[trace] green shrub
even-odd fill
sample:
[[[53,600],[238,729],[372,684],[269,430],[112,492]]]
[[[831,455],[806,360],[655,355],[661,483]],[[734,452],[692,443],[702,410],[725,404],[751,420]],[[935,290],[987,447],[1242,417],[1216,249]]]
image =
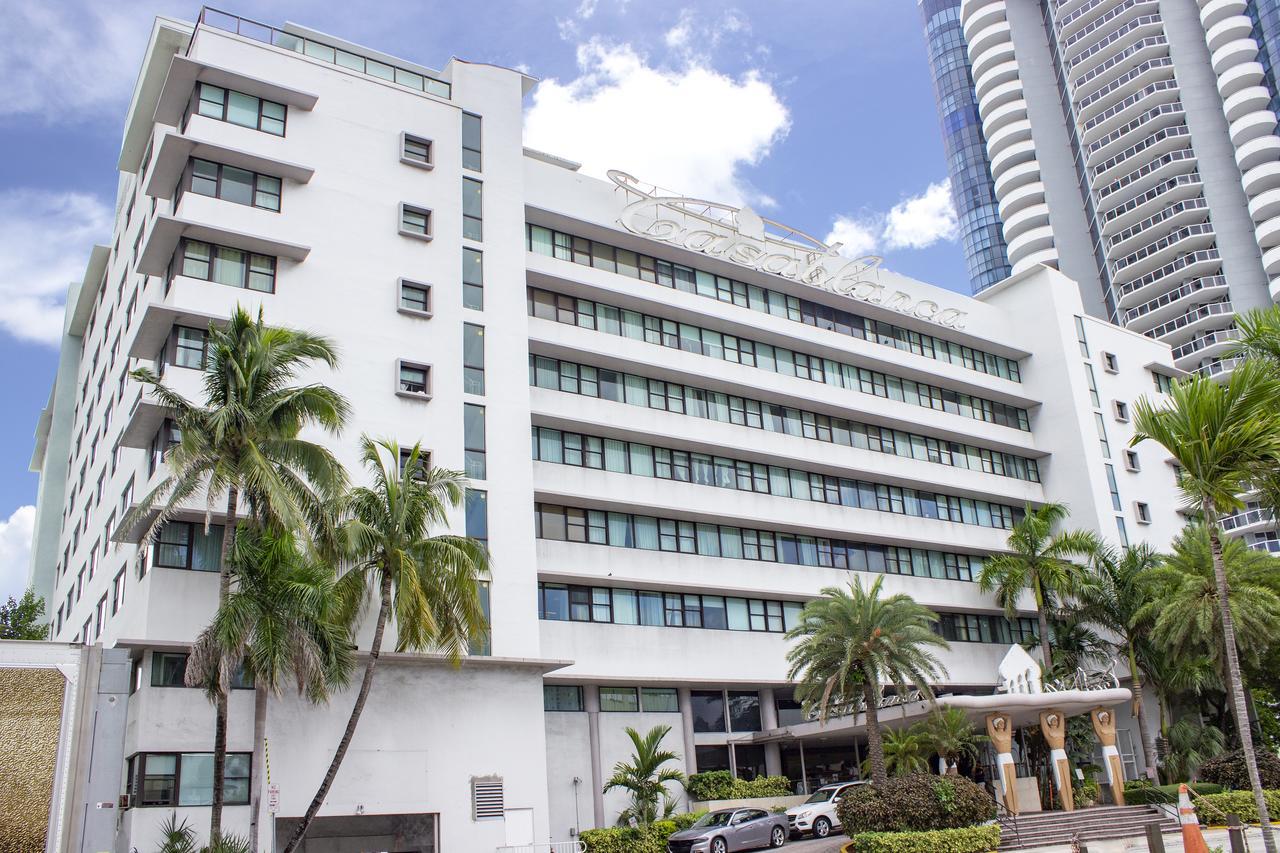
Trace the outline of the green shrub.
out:
[[[995,816],[995,802],[983,788],[963,777],[916,774],[910,776],[890,778],[883,786],[862,785],[845,794],[837,806],[838,818],[849,833],[861,833],[923,831],[966,827],[992,820]]]
[[[587,853],[667,853],[667,839],[674,833],[690,826],[706,812],[678,814],[666,819],[657,821],[647,827],[624,827],[584,830],[579,837],[586,847]]]
[[[1244,789],[1244,791],[1231,791],[1198,797],[1193,800],[1200,820],[1207,824],[1223,824],[1227,814],[1234,814],[1247,823],[1259,822],[1259,817],[1252,792]],[[1280,790],[1265,790],[1264,794],[1269,812],[1280,814]]]
[[[1178,784],[1155,786],[1145,779],[1126,782],[1124,792],[1126,804],[1133,805],[1168,803],[1177,801],[1179,789]],[[1224,790],[1221,785],[1205,782],[1187,783],[1192,792],[1199,795],[1217,794]]]
[[[686,790],[690,798],[697,801],[728,800],[767,797],[788,796],[793,792],[790,780],[784,776],[758,777],[751,781],[736,779],[727,771],[710,771],[690,776],[686,783]]]
[[[849,853],[986,853],[997,849],[1000,839],[1000,826],[993,824],[917,832],[869,832],[852,835],[850,842],[844,849]]]
[[[1203,781],[1219,784],[1230,790],[1249,790],[1251,786],[1242,751],[1238,749],[1217,756],[1202,763],[1197,772],[1198,777]],[[1266,750],[1261,750],[1256,753],[1259,775],[1264,789],[1280,789],[1280,757]]]
[[[700,818],[708,812],[704,810],[696,812],[676,814],[670,818],[671,822],[676,823],[677,831],[689,828]]]

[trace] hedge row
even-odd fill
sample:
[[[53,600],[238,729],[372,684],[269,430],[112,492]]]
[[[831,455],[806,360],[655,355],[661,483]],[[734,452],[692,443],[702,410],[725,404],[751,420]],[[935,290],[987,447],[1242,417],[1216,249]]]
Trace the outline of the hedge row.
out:
[[[793,793],[792,784],[786,776],[759,777],[750,781],[734,778],[729,771],[709,771],[690,776],[686,782],[685,789],[690,798],[696,801],[709,801],[789,796]]]
[[[969,827],[915,832],[871,832],[855,834],[844,848],[845,853],[986,853],[997,850],[1000,840],[1000,828],[996,823]]]
[[[1260,820],[1251,790],[1244,790],[1211,794],[1195,798],[1193,802],[1201,822],[1208,824],[1218,824],[1225,823],[1225,815],[1234,814],[1247,823],[1254,823]],[[1269,812],[1273,815],[1280,814],[1280,790],[1271,789],[1263,791]]]
[[[584,843],[587,853],[667,853],[667,841],[670,835],[690,826],[706,812],[700,812],[674,815],[669,819],[658,821],[647,827],[625,827],[583,830],[579,839]]]
[[[882,786],[862,785],[845,794],[837,805],[837,813],[841,823],[849,834],[915,832],[966,827],[992,820],[996,812],[995,802],[986,790],[962,776],[940,776],[929,774],[914,774],[909,776],[891,777]]]
[[[1124,796],[1127,805],[1174,803],[1178,800],[1180,786],[1176,784],[1155,786],[1144,780],[1136,780],[1125,783]],[[1217,794],[1223,791],[1223,786],[1213,783],[1198,782],[1187,785],[1194,794],[1203,795]]]

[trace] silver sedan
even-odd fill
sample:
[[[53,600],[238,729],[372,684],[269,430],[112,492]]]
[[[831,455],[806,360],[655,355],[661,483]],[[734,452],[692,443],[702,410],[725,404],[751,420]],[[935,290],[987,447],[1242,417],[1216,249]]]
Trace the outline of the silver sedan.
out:
[[[789,832],[786,816],[752,808],[714,810],[706,814],[688,829],[673,834],[668,841],[668,853],[729,853],[766,847],[781,847],[786,843]]]

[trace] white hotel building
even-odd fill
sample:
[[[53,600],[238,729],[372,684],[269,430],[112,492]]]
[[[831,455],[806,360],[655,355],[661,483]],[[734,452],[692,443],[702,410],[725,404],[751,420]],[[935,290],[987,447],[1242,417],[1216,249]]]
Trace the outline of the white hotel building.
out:
[[[174,389],[199,398],[203,331],[242,304],[276,323],[330,335],[342,350],[340,369],[313,373],[351,400],[353,419],[333,448],[357,479],[359,434],[423,441],[436,464],[467,471],[473,488],[453,530],[487,538],[493,555],[490,647],[454,668],[429,655],[389,655],[314,834],[388,839],[386,849],[480,851],[526,840],[569,840],[578,830],[614,823],[623,797],[599,792],[613,765],[631,753],[622,729],[666,724],[688,771],[733,767],[741,775],[785,773],[808,787],[850,772],[858,727],[804,723],[790,695],[783,632],[822,587],[875,578],[938,610],[950,647],[944,691],[989,693],[1006,647],[1033,634],[1032,611],[1011,623],[973,578],[1027,504],[1066,501],[1073,521],[1113,541],[1167,543],[1181,526],[1173,468],[1158,445],[1129,448],[1132,403],[1179,375],[1167,345],[1086,315],[1075,282],[1035,265],[973,299],[905,278],[865,261],[852,263],[747,211],[662,197],[632,179],[599,180],[521,144],[522,100],[535,82],[517,71],[453,60],[438,72],[290,24],[281,31],[207,11],[199,24],[157,20],[125,124],[115,234],[92,252],[83,282],[70,288],[60,370],[40,426],[32,465],[42,476],[32,575],[54,618],[54,639],[127,648],[136,664],[123,737],[126,766],[94,771],[118,774],[124,807],[102,826],[117,851],[150,850],[170,811],[203,828],[207,815],[212,710],[200,690],[179,687],[183,652],[215,610],[218,527],[205,534],[200,500],[149,549],[117,520],[165,475],[166,412],[126,373],[139,365],[157,366]],[[250,785],[278,785],[280,840],[314,793],[350,708],[351,693],[317,709],[290,695],[270,703],[267,768],[251,767],[252,690],[231,694],[228,825],[246,830]],[[1132,774],[1134,742],[1121,741]]]

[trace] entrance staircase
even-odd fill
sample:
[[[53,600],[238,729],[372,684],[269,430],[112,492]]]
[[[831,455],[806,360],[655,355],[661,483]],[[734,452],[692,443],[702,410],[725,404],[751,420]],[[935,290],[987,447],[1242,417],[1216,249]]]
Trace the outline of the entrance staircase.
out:
[[[1178,831],[1178,823],[1167,813],[1152,805],[1132,806],[1100,806],[1069,812],[1056,811],[1024,814],[1015,816],[1004,814],[998,819],[1002,829],[1000,851],[1020,850],[1055,845],[1070,845],[1074,836],[1080,843],[1145,835],[1148,824],[1158,825],[1162,832]]]

